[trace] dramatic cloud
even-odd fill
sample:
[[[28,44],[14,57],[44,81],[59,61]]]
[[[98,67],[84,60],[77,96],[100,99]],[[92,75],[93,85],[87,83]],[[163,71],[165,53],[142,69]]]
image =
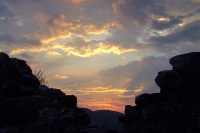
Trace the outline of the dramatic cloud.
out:
[[[125,94],[134,95],[138,93],[139,92],[141,93],[145,91],[148,92],[154,92],[158,91],[158,87],[156,87],[154,79],[159,71],[167,69],[171,69],[171,68],[168,62],[169,57],[157,57],[152,56],[148,57],[144,57],[137,61],[135,61],[131,62],[124,66],[117,66],[108,70],[102,71],[101,70],[99,74],[104,83],[106,84],[106,83],[115,87],[119,86],[124,87],[126,87],[127,91]]]
[[[119,0],[113,4],[113,7],[116,14],[121,16],[121,17],[126,19],[129,20],[133,21],[136,25],[146,24],[151,16],[152,15],[156,15],[161,16],[165,15],[165,10],[164,6],[160,5],[156,0],[123,0]]]
[[[183,21],[179,18],[169,17],[171,18],[162,18],[152,19],[150,22],[152,30],[153,29],[158,30],[162,30],[170,28],[175,25],[182,23]]]
[[[151,56],[147,57],[143,57],[136,61],[133,61],[125,65],[121,65],[108,69],[99,71],[98,73],[91,70],[78,70],[82,73],[79,73],[75,76],[71,75],[68,72],[64,75],[70,75],[65,81],[64,77],[61,81],[57,81],[62,87],[64,91],[68,94],[74,94],[83,96],[86,96],[88,100],[96,99],[98,101],[92,101],[93,106],[100,101],[105,102],[104,98],[108,98],[112,101],[122,100],[125,104],[134,104],[134,98],[139,94],[146,92],[150,93],[154,93],[159,91],[159,87],[155,83],[154,79],[155,79],[159,71],[164,70],[168,70],[172,67],[168,64],[169,57],[160,57]],[[61,75],[57,75],[56,78],[62,77]],[[102,95],[102,97],[98,99],[97,94],[98,96]],[[90,101],[86,103],[91,103],[91,101]],[[91,108],[89,104],[87,106]]]
[[[125,104],[134,104],[134,99],[136,95],[145,92],[157,92],[159,89],[154,82],[157,72],[161,70],[170,69],[168,62],[169,57],[187,52],[199,51],[200,35],[200,15],[199,0],[117,0],[23,0],[0,0],[0,50],[9,54],[10,56],[26,60],[33,70],[42,70],[51,87],[60,88],[67,94],[74,94],[78,96],[79,102],[79,106],[95,109],[104,109],[123,110]]]
[[[200,20],[196,20],[198,21],[195,21],[185,26],[180,28],[181,29],[178,29],[172,33],[168,35],[164,36],[159,36],[151,37],[149,38],[150,42],[154,42],[156,44],[167,44],[179,42],[192,42],[199,41],[200,39]]]

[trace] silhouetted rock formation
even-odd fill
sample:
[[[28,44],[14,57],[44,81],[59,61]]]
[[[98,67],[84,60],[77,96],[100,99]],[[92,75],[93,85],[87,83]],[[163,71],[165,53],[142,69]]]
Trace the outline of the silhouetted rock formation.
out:
[[[135,100],[136,106],[132,106],[128,105],[125,106],[125,116],[119,117],[119,121],[124,124],[127,133],[200,133],[200,52],[195,52],[176,56],[170,59],[170,63],[173,67],[173,70],[168,70],[159,72],[155,80],[157,85],[160,87],[160,93],[144,94],[137,96]]]
[[[111,130],[104,128],[90,125],[90,119],[88,115],[82,110],[77,107],[77,98],[73,95],[65,95],[60,89],[49,88],[45,85],[41,85],[36,76],[32,74],[31,68],[27,65],[25,61],[18,59],[14,58],[10,58],[7,54],[0,52],[0,133],[99,133],[103,132],[108,133],[114,132]]]

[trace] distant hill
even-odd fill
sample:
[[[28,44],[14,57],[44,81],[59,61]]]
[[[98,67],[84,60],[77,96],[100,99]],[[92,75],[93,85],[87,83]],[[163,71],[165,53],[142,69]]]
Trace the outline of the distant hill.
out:
[[[123,124],[119,123],[118,118],[120,116],[124,116],[124,114],[119,112],[108,110],[101,110],[93,111],[89,109],[85,108],[80,108],[83,110],[88,114],[91,120],[91,124],[95,124],[105,126],[107,128],[113,129],[118,131],[122,131],[123,127]]]

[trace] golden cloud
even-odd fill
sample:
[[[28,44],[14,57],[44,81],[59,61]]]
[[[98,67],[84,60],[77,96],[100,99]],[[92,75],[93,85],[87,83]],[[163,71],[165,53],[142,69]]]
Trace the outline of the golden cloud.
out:
[[[53,42],[46,44],[46,43],[39,47],[23,48],[15,49],[11,51],[10,55],[19,54],[25,52],[40,52],[45,51],[46,53],[46,57],[57,56],[61,56],[61,54],[57,52],[55,52],[52,50],[58,49],[62,50],[68,54],[65,55],[69,56],[74,55],[74,56],[85,57],[89,57],[94,55],[106,53],[106,54],[113,53],[118,55],[129,52],[135,52],[139,51],[137,49],[129,48],[121,48],[121,47],[114,44],[110,44],[106,42],[97,42],[96,46],[91,42],[84,42],[87,44],[80,46],[80,44],[73,44],[70,46],[67,44],[61,44],[54,41],[55,42]]]
[[[83,93],[81,92],[86,93],[86,92],[89,93],[101,93],[114,92],[118,92],[122,93],[126,91],[126,89],[120,88],[113,88],[98,86],[100,87],[91,87],[88,89],[83,89],[85,90],[81,89],[80,89],[76,91]]]
[[[10,52],[10,55],[20,54],[26,51],[27,51],[27,49],[21,48],[13,50]]]
[[[134,98],[136,96],[134,95],[120,95],[122,94],[118,95],[118,97],[123,98]]]
[[[59,75],[55,75],[54,77],[58,79],[67,79],[68,77],[69,76]]]
[[[125,28],[123,24],[119,22],[114,22],[112,25],[119,29],[120,29],[124,30]]]
[[[108,28],[113,24],[107,23],[109,24],[106,24],[102,27],[98,27],[95,25],[91,25],[93,24],[83,26],[83,28],[87,34],[100,34],[107,33],[108,35],[107,29],[108,31]]]
[[[45,56],[48,57],[52,57],[55,56],[53,57],[57,56],[61,56],[61,54],[57,52],[53,51],[49,52],[47,52]]]
[[[76,29],[76,26],[71,22],[67,22],[64,14],[60,14],[60,16],[58,17],[53,17],[49,15],[45,14],[36,14],[34,17],[34,19],[38,21],[38,23],[40,23],[38,28],[38,32],[33,37],[40,38],[41,42],[45,44],[47,44],[59,38],[67,38],[71,36],[72,29]]]
[[[184,22],[179,24],[177,24],[181,27],[182,27],[186,25],[186,23]]]
[[[160,22],[169,22],[170,20],[170,18],[165,17],[153,16],[152,17],[152,18]]]
[[[143,84],[141,84],[134,90],[132,90],[136,93],[139,93],[143,91],[144,91],[145,87]]]
[[[72,0],[73,3],[78,4],[85,1],[87,0]]]
[[[139,50],[135,49],[125,49],[124,47],[124,49],[118,46],[106,44],[101,43],[99,44],[103,44],[101,46],[94,48],[93,48],[90,46],[83,46],[82,48],[78,49],[73,49],[67,52],[69,53],[67,54],[68,56],[73,55],[81,57],[89,57],[93,55],[107,53],[107,54],[112,53],[119,55],[124,53],[131,52],[136,52]]]
[[[200,2],[200,0],[191,0],[194,2]]]

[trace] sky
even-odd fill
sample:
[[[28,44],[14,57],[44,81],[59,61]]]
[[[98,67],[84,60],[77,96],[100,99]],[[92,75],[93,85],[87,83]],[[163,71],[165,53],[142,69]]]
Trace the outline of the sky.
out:
[[[50,88],[56,88],[60,89],[68,95],[76,95],[78,99],[78,107],[88,108],[92,110],[97,110],[108,109],[123,112],[125,105],[135,105],[135,97],[143,93],[154,93],[159,92],[159,88],[154,81],[159,71],[173,69],[168,60],[175,55],[191,52],[198,52],[200,48],[200,0],[0,0],[0,51],[7,53],[11,57],[15,57],[21,59],[26,60],[28,65],[32,68],[33,72],[42,70]]]

